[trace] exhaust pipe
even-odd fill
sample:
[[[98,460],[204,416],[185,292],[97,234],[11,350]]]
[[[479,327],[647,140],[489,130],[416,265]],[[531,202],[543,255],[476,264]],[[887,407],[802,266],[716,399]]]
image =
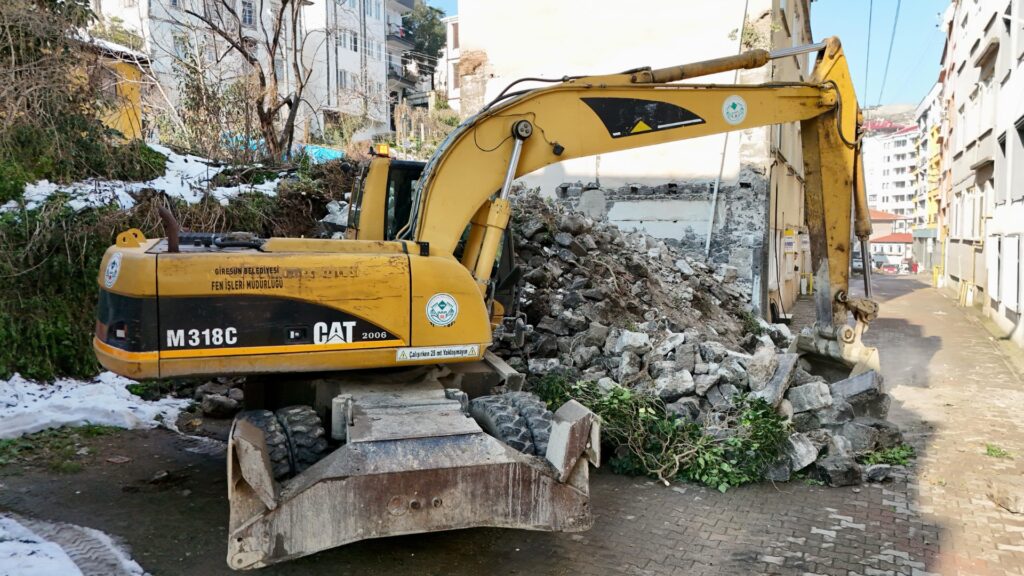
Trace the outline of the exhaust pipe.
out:
[[[162,205],[157,208],[167,239],[168,248],[166,252],[173,253],[179,253],[179,233],[180,229],[179,225],[171,211]]]

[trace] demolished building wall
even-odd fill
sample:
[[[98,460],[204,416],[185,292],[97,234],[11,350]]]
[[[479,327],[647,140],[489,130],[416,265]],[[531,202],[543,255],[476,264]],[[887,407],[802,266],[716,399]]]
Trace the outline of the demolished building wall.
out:
[[[767,318],[772,304],[780,312],[790,308],[799,293],[802,264],[810,259],[798,238],[803,222],[799,128],[797,124],[743,131],[566,161],[545,168],[523,178],[524,184],[549,196],[562,195],[593,217],[606,219],[625,229],[639,229],[680,246],[692,256],[704,259],[716,180],[719,184],[707,261],[735,266],[756,310]],[[537,0],[523,0],[511,11],[499,3],[459,2],[462,55],[473,54],[469,63],[460,64],[462,113],[471,115],[513,81],[522,77],[558,78],[565,75],[606,72],[644,66],[661,67],[733,54],[742,40],[743,49],[783,47],[810,42],[808,1],[784,2],[777,0],[723,0],[697,18],[645,18],[638,29],[623,30],[622,23],[636,19],[633,9],[620,3],[571,0],[554,4]],[[704,83],[755,83],[804,80],[810,73],[810,60],[804,57],[775,61],[762,69],[713,75],[698,80]],[[672,0],[654,0],[645,6],[645,14],[680,14],[679,4]],[[529,28],[532,37],[570,43],[564,48],[553,51],[550,42],[524,43],[521,31]],[[540,86],[526,82],[518,87]]]

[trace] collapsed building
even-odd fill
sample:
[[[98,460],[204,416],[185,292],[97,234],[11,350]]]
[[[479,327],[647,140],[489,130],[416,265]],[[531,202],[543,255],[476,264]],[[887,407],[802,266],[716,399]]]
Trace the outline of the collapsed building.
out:
[[[881,375],[870,371],[834,382],[812,372],[812,366],[794,352],[793,335],[785,325],[771,324],[753,315],[749,296],[741,286],[736,268],[728,264],[708,265],[643,232],[624,232],[611,223],[593,220],[563,205],[550,204],[528,191],[514,197],[514,227],[517,257],[523,270],[518,303],[532,329],[521,348],[499,337],[494,350],[515,368],[535,377],[556,373],[570,379],[594,382],[604,394],[620,387],[658,396],[669,414],[701,426],[706,433],[718,437],[736,432],[723,424],[741,395],[765,400],[793,427],[778,461],[763,473],[768,480],[787,481],[797,472],[809,473],[834,487],[886,479],[889,465],[863,466],[856,460],[874,451],[892,448],[903,442],[899,428],[886,420],[890,403]]]

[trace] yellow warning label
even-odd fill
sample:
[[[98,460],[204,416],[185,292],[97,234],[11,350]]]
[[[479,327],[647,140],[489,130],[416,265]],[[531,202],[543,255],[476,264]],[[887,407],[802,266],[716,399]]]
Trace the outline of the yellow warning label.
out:
[[[636,125],[632,128],[631,133],[635,133],[644,132],[652,130],[650,126],[646,124],[643,120],[639,120]]]

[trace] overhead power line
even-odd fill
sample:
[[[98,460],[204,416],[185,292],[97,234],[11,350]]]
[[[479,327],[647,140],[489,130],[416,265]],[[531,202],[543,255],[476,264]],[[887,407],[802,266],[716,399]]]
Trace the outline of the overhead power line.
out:
[[[900,10],[902,0],[897,0],[896,12],[894,17],[890,40],[885,68],[883,76],[882,85],[877,102],[880,105],[882,97],[883,97],[891,58],[894,41]]]
[[[873,13],[873,0],[871,0],[869,6],[869,15],[867,35],[867,48],[865,62],[864,84],[863,93],[863,102],[866,107],[868,104],[868,90],[869,68],[871,56],[871,37]]]

